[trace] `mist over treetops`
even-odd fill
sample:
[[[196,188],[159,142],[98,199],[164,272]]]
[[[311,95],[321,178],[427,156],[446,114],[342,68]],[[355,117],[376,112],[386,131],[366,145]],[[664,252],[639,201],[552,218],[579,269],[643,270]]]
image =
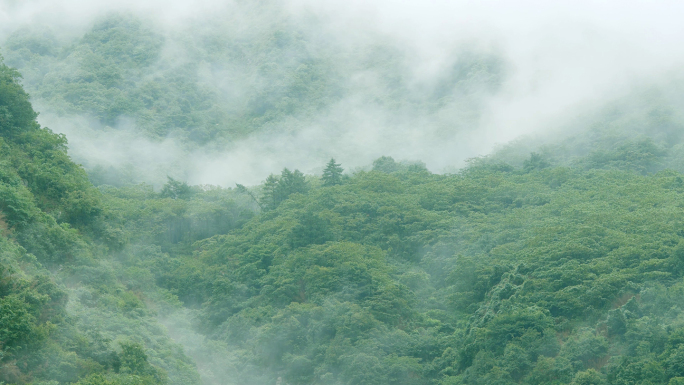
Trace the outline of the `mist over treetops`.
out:
[[[75,385],[239,384],[243,385],[684,384],[684,123],[677,5],[559,4],[437,3],[258,1],[178,3],[142,2],[83,4],[35,0],[0,4],[0,384]]]

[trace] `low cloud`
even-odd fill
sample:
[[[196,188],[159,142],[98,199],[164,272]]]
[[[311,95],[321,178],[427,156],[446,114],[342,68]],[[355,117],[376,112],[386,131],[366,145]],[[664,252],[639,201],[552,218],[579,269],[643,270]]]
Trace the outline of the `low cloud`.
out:
[[[661,79],[684,62],[684,29],[677,17],[684,6],[674,0],[655,3],[568,1],[555,2],[525,1],[457,1],[336,1],[316,2],[308,0],[274,1],[252,6],[243,2],[105,1],[86,3],[74,1],[3,1],[0,10],[0,37],[5,37],[23,25],[45,24],[65,40],[81,36],[101,14],[128,11],[155,24],[166,38],[166,60],[182,62],[188,53],[179,40],[194,32],[207,20],[205,34],[224,27],[228,38],[246,38],[274,25],[293,23],[310,36],[306,40],[328,39],[348,69],[344,97],[304,116],[285,117],[248,136],[217,146],[189,146],[179,137],[152,138],[138,131],[134,120],[123,118],[113,127],[104,127],[88,117],[51,113],[51,106],[38,103],[41,123],[68,136],[72,156],[87,167],[135,167],[139,179],[159,185],[168,174],[198,184],[232,185],[236,183],[255,184],[286,166],[308,172],[317,172],[330,157],[335,157],[348,169],[365,166],[381,155],[424,161],[435,172],[462,166],[465,159],[490,152],[494,147],[523,135],[558,129],[566,118],[627,93],[635,87]],[[429,110],[426,95],[438,88],[463,51],[499,57],[504,68],[497,91],[472,91],[466,95],[454,96]],[[218,90],[228,112],[252,89],[267,86],[269,78],[247,79],[248,67],[220,66],[220,61],[201,66],[200,80]],[[391,104],[392,92],[377,65],[370,72],[355,60],[356,53],[384,44],[399,53],[403,85],[422,102],[397,106]]]

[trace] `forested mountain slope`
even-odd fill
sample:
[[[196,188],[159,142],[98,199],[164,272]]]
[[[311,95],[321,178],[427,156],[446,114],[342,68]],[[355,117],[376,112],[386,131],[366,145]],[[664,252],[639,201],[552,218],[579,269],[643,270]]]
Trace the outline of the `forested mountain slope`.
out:
[[[254,198],[263,211],[240,228],[214,237],[154,238],[167,254],[150,267],[158,285],[178,296],[196,317],[194,328],[216,342],[201,347],[190,346],[208,377],[238,384],[275,383],[278,377],[290,384],[420,384],[677,383],[684,374],[679,368],[681,323],[682,257],[682,175],[665,167],[678,161],[677,118],[655,120],[645,127],[633,123],[632,117],[616,114],[559,143],[548,144],[518,163],[514,144],[493,156],[472,160],[469,167],[454,175],[433,175],[420,164],[398,163],[386,156],[377,160],[370,171],[339,177],[340,168],[331,161],[322,180],[286,170],[254,189],[239,188],[245,199]],[[165,215],[144,217],[139,208],[161,202],[143,188],[104,188],[105,206],[115,207],[123,218],[136,218],[135,237],[154,239],[145,233],[146,223],[159,223]],[[164,191],[182,208],[207,200],[206,193],[171,180]],[[640,130],[612,135],[625,121]],[[183,214],[177,220],[190,225],[193,214]],[[582,142],[581,152],[573,148],[573,142]]]
[[[260,214],[241,229],[195,243],[192,252],[176,253],[156,271],[157,280],[197,312],[199,329],[225,344],[228,358],[215,357],[225,377],[236,383],[275,383],[277,376],[291,384],[369,384],[614,383],[665,383],[684,374],[679,367],[681,323],[682,257],[682,178],[674,171],[645,176],[629,171],[540,167],[532,160],[522,170],[507,166],[473,166],[459,175],[437,176],[419,168],[396,165],[394,172],[376,171],[357,173],[342,184],[291,195],[275,209]]]
[[[566,135],[513,142],[490,156],[475,159],[455,174],[433,174],[418,162],[398,162],[389,157],[378,158],[366,171],[346,172],[332,159],[321,177],[286,169],[257,186],[229,188],[195,186],[170,178],[160,190],[145,184],[93,185],[83,168],[70,161],[65,137],[40,126],[16,71],[1,65],[0,82],[0,382],[47,384],[350,384],[684,384],[684,153],[677,83],[629,97],[560,126]],[[8,40],[8,58],[27,72],[25,84],[36,100],[64,114],[89,114],[97,124],[110,125],[125,116],[151,136],[176,132],[196,145],[269,129],[268,122],[301,117],[340,95],[338,66],[306,55],[309,42],[272,30],[225,53],[189,43],[198,50],[197,63],[167,67],[161,47],[165,38],[131,15],[112,15],[70,44],[62,45],[47,34],[21,30]],[[398,79],[385,79],[394,96],[377,100],[418,109],[462,108],[477,115],[477,106],[479,92],[494,92],[503,69],[495,57],[476,56],[456,66],[444,93],[415,95]],[[210,53],[233,63],[257,61],[259,71],[269,69],[288,82],[258,89],[233,111],[222,110],[232,99],[217,94],[193,76]],[[277,62],[281,49],[292,53],[293,62]],[[394,64],[391,53],[368,66]]]

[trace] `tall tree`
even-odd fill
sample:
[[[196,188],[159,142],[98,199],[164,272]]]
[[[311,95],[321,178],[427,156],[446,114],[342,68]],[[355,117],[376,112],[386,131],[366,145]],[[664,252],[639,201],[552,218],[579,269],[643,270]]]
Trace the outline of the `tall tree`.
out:
[[[291,194],[298,193],[305,194],[308,190],[308,186],[304,174],[298,170],[292,172],[285,167],[281,173],[281,177],[279,181],[277,190],[280,201],[287,199]]]
[[[342,183],[342,173],[344,170],[340,164],[335,163],[334,157],[330,159],[324,170],[322,178],[324,186],[329,186],[338,185]]]
[[[279,180],[275,175],[271,174],[264,183],[262,190],[262,195],[260,199],[260,205],[263,210],[271,210],[276,208],[280,202],[278,195]]]
[[[395,161],[392,157],[388,156],[383,156],[373,161],[373,171],[380,171],[386,173],[392,173],[401,170],[401,165]]]
[[[164,185],[160,194],[162,198],[183,199],[189,199],[194,193],[191,187],[185,182],[178,181],[174,179],[167,175],[168,182]]]
[[[291,195],[295,193],[299,193],[304,194],[308,192],[308,184],[303,173],[298,170],[293,172],[286,168],[284,168],[281,173],[280,177],[271,174],[264,183],[262,196],[259,202],[263,210],[271,210],[277,208],[281,202],[285,200]]]

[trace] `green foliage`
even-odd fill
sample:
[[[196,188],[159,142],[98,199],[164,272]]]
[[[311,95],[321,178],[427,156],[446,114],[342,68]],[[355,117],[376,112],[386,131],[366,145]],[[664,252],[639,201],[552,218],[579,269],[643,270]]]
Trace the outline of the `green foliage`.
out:
[[[127,242],[110,211],[105,213],[101,193],[90,184],[83,169],[71,161],[66,152],[66,139],[37,124],[28,97],[18,82],[18,74],[0,62],[0,111],[2,115],[0,141],[0,383],[30,383],[55,385],[66,383],[137,384],[198,383],[198,375],[181,351],[173,350],[173,343],[159,335],[157,321],[149,315],[144,302],[121,282],[127,277],[127,273],[114,274],[111,253],[120,252]],[[151,365],[141,345],[122,344],[122,352],[118,353],[111,342],[128,334],[154,342],[153,357],[164,369]],[[30,48],[46,53],[37,42]],[[153,289],[146,295],[158,295]]]
[[[284,167],[279,178],[271,174],[264,183],[262,190],[262,195],[259,201],[261,208],[266,211],[275,209],[285,200],[295,193],[306,194],[309,188],[308,184],[303,174],[298,169],[293,172]]]
[[[517,144],[488,158],[472,159],[464,170],[452,175],[432,175],[424,165],[380,157],[371,168],[342,178],[343,169],[331,158],[320,182],[286,168],[257,187],[230,189],[190,185],[170,177],[159,193],[148,185],[93,188],[82,168],[68,159],[66,138],[39,126],[16,70],[0,66],[0,382],[99,385],[200,383],[197,369],[157,323],[158,316],[168,321],[181,339],[184,333],[209,382],[300,384],[680,384],[684,378],[684,207],[682,174],[664,168],[684,165],[681,129],[676,111],[652,102],[636,112],[603,113],[586,131],[540,148]],[[221,39],[206,30],[180,46],[194,53],[186,64],[170,65],[162,53],[164,38],[132,15],[111,15],[92,26],[87,33],[66,45],[48,32],[18,31],[7,42],[11,60],[29,71],[26,82],[37,99],[63,114],[90,114],[103,125],[116,125],[128,116],[151,137],[172,134],[196,143],[228,141],[251,132],[305,121],[344,97],[347,71],[335,61],[334,48],[324,52],[294,25],[256,31],[253,40]],[[424,108],[434,112],[461,104],[476,112],[478,93],[497,91],[505,69],[497,58],[462,54],[437,86],[421,96],[402,76],[400,54],[388,46],[359,51],[362,71],[395,68],[377,79],[387,93],[369,98],[396,111]],[[201,71],[214,71],[216,62],[242,69],[256,84],[236,101],[200,79]],[[178,327],[174,315],[187,323]]]
[[[192,253],[178,254],[179,267],[167,274],[164,285],[179,292],[192,286],[192,306],[197,306],[203,332],[224,342],[238,364],[232,368],[243,381],[275,381],[279,377],[290,383],[406,383],[485,384],[496,383],[619,384],[637,381],[665,384],[679,375],[679,341],[674,337],[680,311],[676,300],[683,272],[679,267],[681,212],[677,173],[641,175],[639,170],[627,171],[555,167],[534,154],[522,168],[473,166],[460,174],[442,177],[422,170],[396,169],[356,173],[344,184],[309,189],[308,193],[293,195],[241,227],[194,244]],[[240,367],[259,367],[260,379]],[[281,178],[271,177],[273,192]]]
[[[0,319],[1,330],[0,328],[0,337],[3,342],[2,349],[6,352],[10,352],[15,349],[19,349],[28,347],[33,345],[35,339],[41,339],[35,327],[35,318],[29,311],[28,304],[16,296],[10,295],[0,299],[0,308],[2,316]]]
[[[181,199],[189,199],[195,193],[192,189],[187,183],[183,182],[177,181],[170,177],[168,177],[168,182],[163,187],[160,194],[162,198]]]
[[[591,168],[614,168],[626,170],[632,170],[644,174],[656,171],[662,167],[662,158],[666,154],[666,150],[658,146],[650,138],[635,142],[629,142],[619,145],[615,150],[598,150],[589,155],[584,162],[584,167]]]
[[[327,164],[323,172],[322,179],[324,186],[332,186],[337,185],[342,183],[342,173],[344,170],[340,164],[335,163],[334,157],[327,163]]]
[[[593,369],[589,369],[588,371],[578,372],[575,376],[571,384],[574,385],[601,385],[606,384],[605,380],[602,377],[597,371]]]
[[[398,171],[401,169],[401,165],[395,162],[395,161],[392,157],[384,156],[377,159],[373,162],[373,171],[379,171],[387,173],[390,173]]]
[[[533,171],[533,170],[546,168],[550,166],[550,163],[543,158],[542,155],[533,152],[530,156],[530,159],[526,160],[523,164],[523,170],[527,172]]]
[[[119,355],[118,369],[120,373],[125,374],[138,376],[142,378],[143,382],[147,382],[156,384],[161,383],[165,383],[160,372],[148,362],[148,358],[144,350],[142,345],[135,343],[121,343],[122,352]]]
[[[4,136],[14,137],[27,129],[35,129],[37,125],[35,122],[37,115],[30,104],[28,96],[19,83],[20,76],[19,72],[8,67],[0,59],[0,133]]]

